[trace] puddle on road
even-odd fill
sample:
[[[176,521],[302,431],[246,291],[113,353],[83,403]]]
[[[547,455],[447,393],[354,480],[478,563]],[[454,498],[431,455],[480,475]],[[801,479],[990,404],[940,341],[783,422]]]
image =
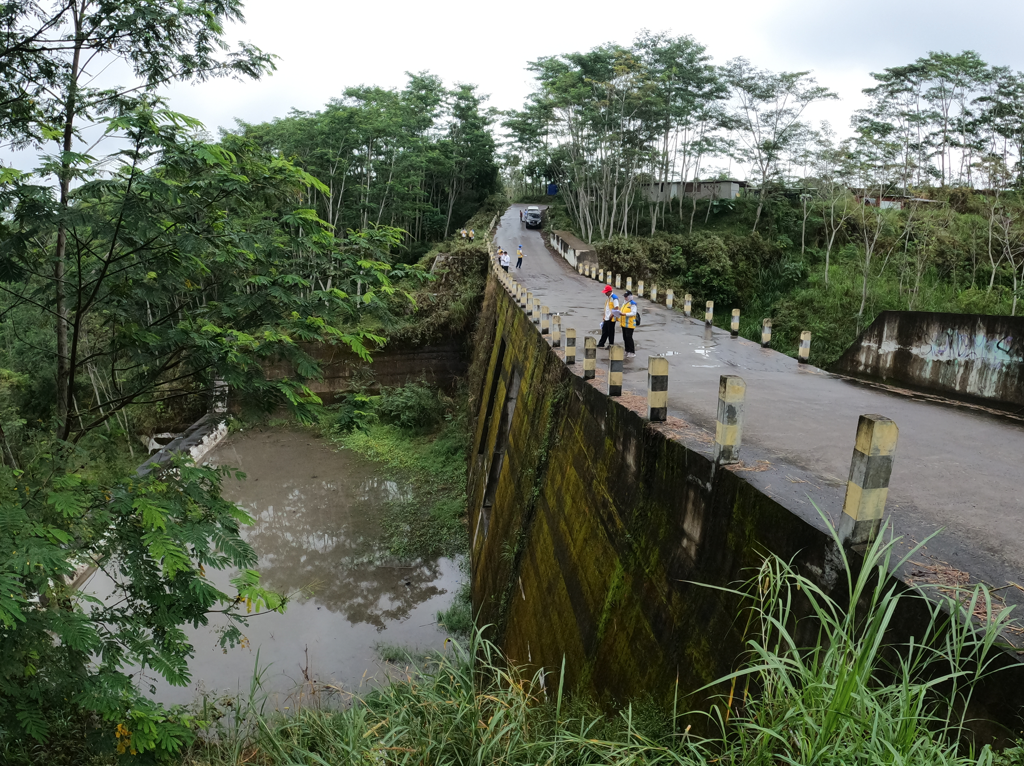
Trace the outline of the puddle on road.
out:
[[[230,465],[246,472],[247,480],[226,482],[225,495],[247,510],[255,522],[242,533],[259,554],[258,568],[267,587],[294,597],[285,613],[255,616],[243,632],[249,640],[249,648],[220,649],[218,630],[228,622],[211,615],[210,626],[196,630],[185,628],[197,654],[190,664],[193,680],[189,687],[173,687],[155,680],[156,698],[167,703],[189,703],[200,693],[247,692],[259,651],[260,667],[267,667],[263,689],[271,694],[271,703],[283,708],[305,676],[350,691],[358,691],[371,677],[383,677],[374,648],[379,641],[424,650],[442,647],[446,634],[435,624],[436,612],[450,605],[461,577],[457,562],[447,558],[412,562],[391,560],[380,540],[385,502],[410,499],[409,487],[378,477],[381,467],[349,451],[336,451],[308,433],[276,429],[232,435],[210,455],[209,463]],[[110,588],[101,576],[94,576],[85,589],[101,597]],[[215,579],[219,587],[229,592],[232,573],[220,572]]]

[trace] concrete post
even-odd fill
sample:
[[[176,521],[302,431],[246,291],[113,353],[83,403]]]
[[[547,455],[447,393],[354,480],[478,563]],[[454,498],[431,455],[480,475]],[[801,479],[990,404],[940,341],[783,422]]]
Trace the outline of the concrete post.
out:
[[[541,321],[541,305],[539,299],[535,298],[533,300],[533,322],[535,325],[539,325]]]
[[[526,292],[526,313],[528,317],[533,317],[533,310],[534,300],[532,292]]]
[[[714,457],[716,464],[730,464],[738,462],[738,457],[741,444],[743,406],[745,395],[745,383],[739,376],[725,375],[720,378],[718,409],[717,413]]]
[[[667,308],[672,309],[674,304],[674,292],[672,289],[668,289],[666,293],[666,304],[665,304]]]
[[[573,328],[566,328],[565,364],[570,365],[574,365],[576,361],[576,330]]]
[[[605,281],[608,286],[612,286],[612,272],[609,270],[605,272]]]
[[[526,300],[527,293],[525,289],[522,285],[519,285],[518,297],[519,301],[520,308],[525,308],[527,304],[526,305]]]
[[[596,339],[589,335],[585,337],[584,348],[584,363],[583,361],[584,373],[583,377],[586,380],[594,379],[596,375]]]
[[[614,282],[616,290],[621,288],[621,274],[617,273],[616,272]]]
[[[627,276],[625,284],[626,286],[626,290],[632,292],[632,278]]]
[[[578,274],[582,275],[583,273],[583,265],[579,263],[577,263],[577,270]]]
[[[540,325],[541,335],[550,335],[550,321],[549,306],[541,306]]]
[[[798,354],[798,362],[803,363],[807,363],[809,360],[809,354],[811,339],[811,331],[801,331],[800,344]]]
[[[687,292],[684,296],[684,316],[688,318],[692,317],[692,295]]]
[[[877,535],[883,518],[899,429],[892,420],[882,415],[860,415],[843,510],[839,525],[839,536],[844,543],[853,545],[873,542]]]
[[[653,303],[657,303],[657,285],[652,285],[650,296],[650,301]]]
[[[644,291],[644,281],[639,279],[637,286],[638,287],[637,292],[637,297],[643,297]]]
[[[598,271],[598,281],[603,282],[604,280],[604,270],[605,269],[601,268]]]
[[[609,348],[609,363],[608,386],[607,394],[610,396],[621,396],[622,392],[623,363],[624,357],[624,347],[620,345],[611,344]]]
[[[761,337],[761,348],[770,348],[772,332],[772,320],[769,318],[764,318],[763,323]]]
[[[648,360],[648,401],[647,418],[651,421],[667,421],[667,413],[668,371],[669,366],[667,358],[663,356],[650,356]]]
[[[713,322],[714,302],[710,300],[706,302],[705,325],[708,327],[712,326]]]
[[[731,337],[735,338],[738,337],[740,325],[740,309],[733,309],[732,312],[730,330]]]
[[[560,322],[561,320],[560,315],[557,314],[551,317],[551,326],[552,348],[559,348],[561,345],[561,326]]]

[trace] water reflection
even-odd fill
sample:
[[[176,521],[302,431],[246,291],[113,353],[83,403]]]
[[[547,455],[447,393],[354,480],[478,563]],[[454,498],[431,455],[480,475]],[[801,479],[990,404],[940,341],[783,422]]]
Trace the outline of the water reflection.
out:
[[[197,651],[190,665],[194,682],[182,690],[156,682],[156,697],[167,702],[190,702],[200,689],[212,692],[247,689],[258,651],[261,666],[270,666],[264,688],[283,706],[299,681],[306,678],[348,689],[356,688],[379,671],[373,646],[380,641],[424,649],[441,647],[445,636],[435,623],[436,612],[449,606],[460,576],[457,562],[447,559],[408,562],[392,560],[380,543],[381,523],[387,502],[412,500],[409,487],[373,475],[380,467],[350,452],[334,450],[308,433],[276,430],[231,435],[213,454],[209,462],[234,466],[246,472],[247,480],[225,482],[225,495],[249,511],[255,523],[242,531],[259,556],[258,568],[267,587],[295,596],[284,615],[273,613],[252,618],[244,631],[250,647],[223,651],[218,645],[218,632],[227,622],[214,615],[208,627],[186,630]],[[110,589],[98,575],[87,585],[89,591],[101,597]],[[211,578],[222,588],[229,589],[230,572],[218,572]]]

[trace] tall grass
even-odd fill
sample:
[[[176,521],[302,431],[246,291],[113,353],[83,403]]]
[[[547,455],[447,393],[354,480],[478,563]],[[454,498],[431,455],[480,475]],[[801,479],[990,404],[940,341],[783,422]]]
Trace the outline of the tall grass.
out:
[[[988,766],[1022,763],[1020,749],[997,754],[987,747],[974,751],[965,744],[966,713],[974,685],[991,670],[992,651],[1006,616],[978,625],[968,618],[988,595],[980,586],[967,604],[943,597],[929,604],[931,618],[922,636],[899,645],[887,639],[899,610],[922,596],[901,590],[887,574],[895,563],[894,539],[876,541],[858,569],[839,551],[840,594],[835,597],[785,561],[770,555],[745,587],[729,592],[741,595],[747,605],[747,651],[737,671],[718,680],[713,687],[729,689],[710,710],[651,714],[649,707],[629,705],[615,713],[604,712],[586,698],[570,698],[563,687],[564,667],[530,673],[510,663],[476,632],[465,646],[453,641],[422,670],[410,671],[357,699],[345,710],[305,709],[290,717],[264,715],[255,701],[240,706],[257,717],[256,724],[242,716],[189,753],[189,764],[680,764],[843,766],[877,764]],[[702,722],[706,737],[695,737],[686,723]]]

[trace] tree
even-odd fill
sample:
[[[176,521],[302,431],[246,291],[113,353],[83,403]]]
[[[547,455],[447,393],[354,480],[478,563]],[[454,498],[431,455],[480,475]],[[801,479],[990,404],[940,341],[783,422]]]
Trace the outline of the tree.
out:
[[[827,123],[823,123],[817,136],[810,158],[815,180],[815,205],[821,213],[825,232],[825,264],[824,285],[829,285],[830,258],[838,236],[856,211],[856,201],[849,190],[851,174],[851,158],[847,147],[836,143],[834,132]]]
[[[760,198],[753,226],[755,232],[764,207],[765,197],[770,183],[782,179],[781,162],[798,150],[806,135],[806,127],[800,119],[807,107],[817,101],[838,98],[837,94],[818,84],[809,72],[775,73],[755,68],[746,59],[739,57],[728,62],[724,69],[724,75],[736,103],[733,113],[734,123],[737,127],[740,157],[751,165],[760,185]]]

